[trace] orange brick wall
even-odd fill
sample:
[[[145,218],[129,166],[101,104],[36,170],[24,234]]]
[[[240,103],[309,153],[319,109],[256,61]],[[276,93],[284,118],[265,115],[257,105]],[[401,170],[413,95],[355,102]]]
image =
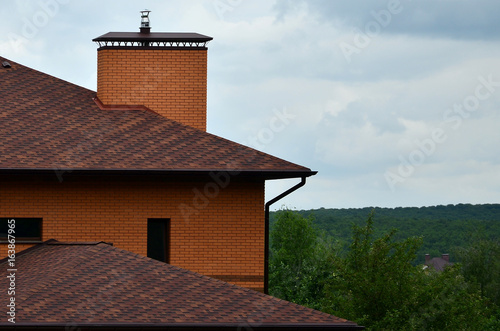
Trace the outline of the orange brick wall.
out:
[[[207,91],[207,49],[145,49],[129,47],[120,49],[110,48],[103,48],[98,50],[98,76],[97,93],[98,97],[104,105],[143,105],[166,117],[201,130],[206,131]]]
[[[232,182],[229,186],[216,192],[212,191],[202,199],[193,191],[204,192],[205,182],[186,183],[171,181],[131,180],[127,183],[109,179],[70,180],[63,183],[31,180],[19,181],[0,179],[0,217],[43,217],[42,240],[55,239],[61,241],[110,241],[117,247],[143,255],[147,255],[147,218],[169,218],[171,223],[170,263],[209,276],[261,291],[263,286],[264,240],[264,182],[254,183]],[[2,257],[6,256],[7,244],[0,244]],[[30,245],[18,245],[17,251],[28,247]],[[189,218],[184,217],[189,209],[192,213]]]

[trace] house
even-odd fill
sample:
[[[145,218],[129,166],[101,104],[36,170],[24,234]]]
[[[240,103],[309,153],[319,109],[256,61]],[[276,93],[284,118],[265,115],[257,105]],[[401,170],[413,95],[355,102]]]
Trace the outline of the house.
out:
[[[148,13],[144,11],[140,33],[112,32],[94,39],[98,46],[98,76],[97,93],[0,57],[0,245],[1,267],[9,272],[1,286],[14,286],[12,299],[17,300],[17,327],[55,329],[171,329],[241,329],[243,322],[262,329],[319,327],[337,330],[359,328],[356,324],[267,296],[267,282],[269,209],[272,204],[304,185],[307,177],[317,174],[310,169],[261,152],[206,132],[207,68],[207,44],[213,38],[195,33],[154,33],[150,31]],[[265,181],[297,177],[299,183],[266,203],[264,195]],[[15,326],[1,320],[0,325],[4,329]]]
[[[425,254],[425,259],[424,268],[427,268],[432,267],[435,271],[442,272],[447,266],[451,266],[454,264],[449,261],[449,254],[442,254],[442,256],[441,257],[437,257],[431,258],[430,254]]]
[[[70,243],[50,240],[26,250],[16,257],[16,267],[19,271],[14,279],[16,290],[15,301],[7,307],[7,317],[16,323],[11,323],[4,318],[0,319],[0,330],[28,330],[33,327],[37,330],[220,330],[358,330],[362,328],[351,322],[263,294],[259,292],[233,285],[123,250],[103,242]],[[3,276],[0,283],[1,288],[8,288],[10,280]],[[2,270],[9,268],[5,260],[0,262]]]
[[[2,257],[7,255],[7,220],[16,219],[17,234],[16,246],[18,251],[50,239],[62,241],[110,241],[117,247],[234,284],[265,292],[267,284],[266,237],[269,204],[265,204],[264,189],[265,181],[298,177],[300,187],[314,171],[206,132],[207,100],[207,45],[213,38],[195,33],[155,33],[150,31],[147,12],[140,32],[111,32],[94,39],[98,46],[98,72],[97,93],[24,66],[9,59],[0,58],[0,142],[0,252]]]

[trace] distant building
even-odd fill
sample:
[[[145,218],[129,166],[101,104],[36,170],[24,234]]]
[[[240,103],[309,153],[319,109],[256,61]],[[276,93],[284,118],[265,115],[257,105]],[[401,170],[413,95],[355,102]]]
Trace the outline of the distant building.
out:
[[[444,269],[448,266],[450,266],[454,264],[449,261],[449,254],[442,254],[442,256],[441,257],[437,257],[431,258],[429,254],[425,254],[425,269],[432,267],[433,268],[437,271],[440,272],[444,271]]]

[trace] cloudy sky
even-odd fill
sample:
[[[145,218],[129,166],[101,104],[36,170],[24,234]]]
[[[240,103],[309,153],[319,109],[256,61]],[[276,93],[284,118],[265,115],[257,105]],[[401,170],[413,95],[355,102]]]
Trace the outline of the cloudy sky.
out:
[[[498,0],[388,0],[356,1],[334,0],[183,0],[102,1],[52,0],[17,0],[2,3],[0,26],[0,54],[9,59],[91,89],[96,90],[96,46],[90,40],[110,31],[138,31],[141,9],[150,8],[153,32],[196,32],[214,37],[209,46],[208,128],[210,132],[319,171],[304,187],[275,205],[299,209],[320,208],[422,206],[463,203],[496,203],[500,201],[500,5]],[[299,181],[267,182],[266,199],[271,199]]]

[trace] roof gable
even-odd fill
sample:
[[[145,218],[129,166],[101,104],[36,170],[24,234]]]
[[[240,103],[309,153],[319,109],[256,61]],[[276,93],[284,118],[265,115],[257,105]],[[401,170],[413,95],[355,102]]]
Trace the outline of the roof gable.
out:
[[[307,176],[314,174],[311,170],[225,139],[170,120],[142,107],[133,107],[129,109],[111,110],[104,109],[95,102],[96,92],[94,92],[10,61],[12,68],[0,68],[0,119],[3,124],[0,128],[0,170],[21,171],[26,170],[119,171],[226,171],[274,173],[275,178]]]

